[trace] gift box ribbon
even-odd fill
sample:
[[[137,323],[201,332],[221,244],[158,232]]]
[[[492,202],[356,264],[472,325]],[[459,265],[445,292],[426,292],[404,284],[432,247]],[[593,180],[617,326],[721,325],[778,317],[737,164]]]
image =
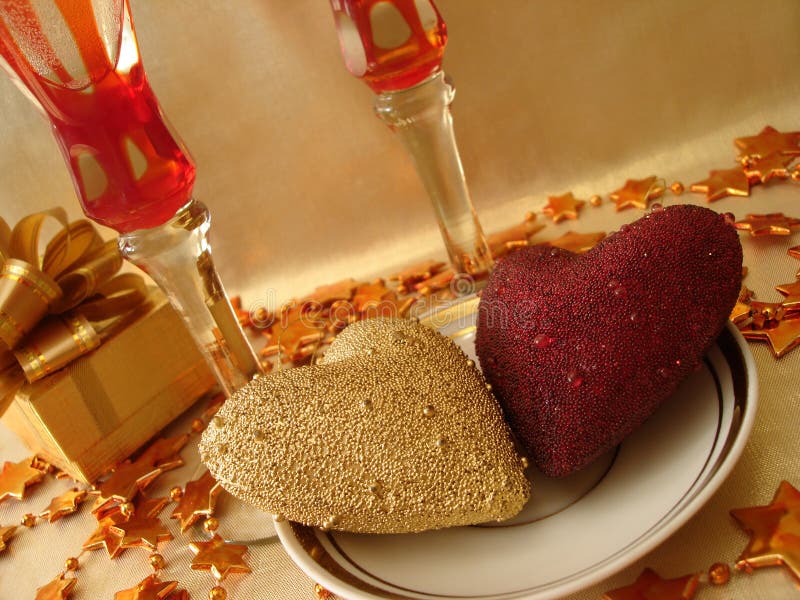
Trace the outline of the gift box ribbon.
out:
[[[115,240],[104,242],[95,227],[87,220],[68,221],[64,209],[53,209],[24,217],[13,229],[0,217],[0,366],[5,382],[0,388],[11,389],[18,380],[37,381],[100,345],[104,332],[109,332],[114,322],[143,303],[148,293],[142,276],[134,274],[116,275],[123,263]],[[46,246],[44,254],[40,256],[40,236],[43,225],[50,218],[57,220],[62,227]]]

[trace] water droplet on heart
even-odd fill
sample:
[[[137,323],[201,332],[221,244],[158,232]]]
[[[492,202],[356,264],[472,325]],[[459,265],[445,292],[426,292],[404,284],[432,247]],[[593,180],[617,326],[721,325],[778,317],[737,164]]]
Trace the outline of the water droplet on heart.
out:
[[[630,313],[629,318],[631,322],[636,322],[639,320],[639,316],[637,312],[633,311],[635,312]]]
[[[679,367],[681,366],[681,361],[682,360],[678,359],[676,360],[675,361],[675,365]]]
[[[669,376],[670,372],[668,368],[663,367],[658,369],[658,373],[660,376],[665,378]]]
[[[435,406],[431,405],[427,405],[423,408],[423,412],[422,410],[424,416],[429,418],[435,416],[436,412]]]
[[[620,284],[612,288],[612,293],[616,296],[620,296],[624,294],[625,292],[625,288]]]
[[[574,388],[580,387],[583,382],[583,377],[577,369],[571,369],[567,374],[567,382]]]
[[[622,233],[629,231],[630,227],[628,224],[624,224],[619,228],[619,232]]]
[[[730,212],[727,212],[723,214],[723,219],[725,223],[732,226],[736,223],[736,219],[734,214]]]
[[[361,402],[362,407],[367,410],[371,410],[373,406],[372,400],[368,399],[366,399]]]
[[[551,256],[555,256],[559,254],[559,249],[554,247],[550,250],[550,254]]]
[[[612,289],[617,287],[621,285],[619,281],[615,279],[611,279],[607,284],[607,287]]]
[[[506,288],[503,286],[498,286],[497,288],[497,292],[496,292],[498,296],[504,296],[506,293]]]
[[[535,348],[542,349],[549,347],[555,340],[555,339],[545,334],[538,334],[532,339],[532,344]]]
[[[664,209],[663,205],[659,203],[654,203],[650,205],[650,213],[655,213],[663,211]]]

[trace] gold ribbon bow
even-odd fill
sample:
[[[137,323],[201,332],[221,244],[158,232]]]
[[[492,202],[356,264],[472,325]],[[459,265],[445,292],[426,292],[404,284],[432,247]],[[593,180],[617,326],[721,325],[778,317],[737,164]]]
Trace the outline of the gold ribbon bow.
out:
[[[69,223],[63,208],[27,215],[12,229],[0,217],[0,371],[5,371],[4,377],[6,391],[16,387],[14,383],[22,381],[22,375],[31,384],[97,347],[123,315],[143,303],[147,295],[144,280],[137,274],[115,275],[122,265],[122,259],[115,240],[104,242],[96,229],[89,221],[82,219]],[[55,218],[63,227],[46,246],[43,257],[39,252],[41,228],[48,218]]]

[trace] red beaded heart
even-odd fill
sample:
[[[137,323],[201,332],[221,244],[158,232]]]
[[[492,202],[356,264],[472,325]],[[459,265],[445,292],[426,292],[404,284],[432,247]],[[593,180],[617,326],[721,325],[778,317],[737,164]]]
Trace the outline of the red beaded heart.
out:
[[[645,421],[689,373],[700,367],[704,354],[724,326],[740,290],[742,251],[736,231],[721,215],[699,206],[680,205],[653,212],[628,225],[582,256],[546,245],[523,248],[499,262],[483,292],[479,308],[476,347],[482,367],[515,434],[542,472],[551,476],[565,476],[580,469],[616,445]]]

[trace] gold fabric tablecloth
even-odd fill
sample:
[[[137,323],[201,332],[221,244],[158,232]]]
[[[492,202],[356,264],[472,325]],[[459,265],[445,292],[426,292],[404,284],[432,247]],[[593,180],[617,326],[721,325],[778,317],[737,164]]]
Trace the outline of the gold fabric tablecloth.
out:
[[[782,130],[800,130],[799,4],[794,0],[770,0],[756,4],[742,0],[652,2],[624,1],[537,3],[524,0],[438,0],[451,34],[445,65],[459,91],[453,109],[467,177],[487,231],[518,223],[526,211],[540,207],[548,196],[572,190],[579,199],[617,189],[628,179],[657,175],[687,184],[705,178],[709,169],[735,167],[732,138],[756,133],[768,123]],[[439,235],[422,189],[398,141],[371,114],[371,93],[342,68],[326,2],[243,0],[233,3],[132,1],[144,62],[163,107],[199,162],[196,192],[214,214],[213,239],[218,265],[227,287],[250,302],[285,299],[349,275],[366,279],[422,257],[441,255]],[[762,389],[754,433],[738,466],[711,501],[683,528],[655,551],[607,581],[569,597],[573,600],[598,598],[602,591],[632,582],[645,565],[670,578],[735,560],[748,539],[727,513],[731,508],[768,503],[782,478],[800,487],[800,349],[776,362],[765,345],[752,345]],[[63,203],[75,217],[80,213],[67,173],[43,121],[6,79],[0,81],[0,212],[10,223],[31,212]],[[0,598],[31,598],[35,589],[53,578],[95,527],[86,504],[78,515],[18,532],[0,558]],[[226,579],[229,598],[279,600],[312,599],[312,585],[275,542],[251,546],[247,559],[254,573]],[[799,263],[786,255],[786,247],[800,243],[800,233],[780,240],[742,237],[750,287],[761,301],[778,301],[773,285],[793,281]],[[133,586],[150,572],[144,550],[132,549],[113,562],[99,551],[84,557],[74,598],[110,598],[116,590]],[[800,597],[797,587],[782,569],[765,569],[751,576],[735,575],[727,587],[701,589],[698,599],[745,598],[759,600]],[[756,187],[750,198],[728,198],[712,206],[738,215],[781,211],[800,217],[800,186],[787,183]],[[204,598],[213,581],[208,573],[190,570],[189,539],[170,521],[176,540],[164,546],[164,579],[177,579],[196,598]],[[567,231],[609,231],[639,215],[634,210],[617,213],[608,204],[584,209],[578,221],[547,227],[548,238]],[[0,524],[17,523],[24,512],[39,512],[68,482],[49,482],[34,489],[26,501],[0,503]],[[271,531],[269,521],[245,522],[230,518],[231,502],[220,505],[221,535],[240,539]],[[195,451],[186,449],[187,465],[159,480],[152,494],[164,493],[196,473]],[[0,426],[0,460],[20,460],[29,454],[11,434]],[[703,204],[703,196],[686,194],[681,199]]]

